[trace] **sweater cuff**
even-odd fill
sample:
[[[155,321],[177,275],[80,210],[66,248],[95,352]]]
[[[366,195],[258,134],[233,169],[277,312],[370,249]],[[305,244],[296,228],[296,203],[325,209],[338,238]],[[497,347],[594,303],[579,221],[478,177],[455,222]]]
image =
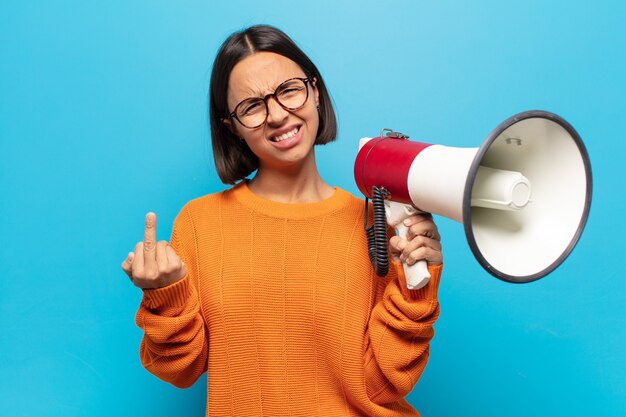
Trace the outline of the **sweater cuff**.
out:
[[[143,290],[143,298],[142,302],[148,309],[155,309],[163,307],[181,307],[185,305],[191,294],[191,290],[189,282],[188,273],[180,280],[167,286],[160,288]]]
[[[418,300],[437,300],[438,290],[443,264],[435,265],[428,265],[428,270],[431,277],[427,284],[423,287],[416,290],[412,290],[407,287],[406,278],[404,272],[403,264],[401,262],[391,261],[396,269],[398,278],[398,283],[401,292],[405,300],[409,301]]]

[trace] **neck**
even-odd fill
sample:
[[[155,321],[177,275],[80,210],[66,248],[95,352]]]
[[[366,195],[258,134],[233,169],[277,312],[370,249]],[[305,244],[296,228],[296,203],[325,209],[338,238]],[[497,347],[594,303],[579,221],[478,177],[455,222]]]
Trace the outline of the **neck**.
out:
[[[278,168],[267,166],[260,166],[254,178],[248,182],[249,189],[259,196],[275,201],[285,203],[305,203],[318,202],[326,199],[334,193],[334,189],[323,181],[317,169],[314,157],[310,157],[304,164]]]

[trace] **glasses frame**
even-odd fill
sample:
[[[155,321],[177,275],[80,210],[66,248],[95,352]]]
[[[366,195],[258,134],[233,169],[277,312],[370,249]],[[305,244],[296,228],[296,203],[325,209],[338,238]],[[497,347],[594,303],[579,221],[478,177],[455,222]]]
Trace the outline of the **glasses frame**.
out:
[[[268,99],[271,97],[284,109],[288,111],[296,111],[304,107],[308,101],[309,93],[308,84],[313,81],[310,77],[293,77],[282,82],[273,92],[262,97],[250,97],[243,100],[236,105],[233,111],[222,120],[235,119],[243,126],[249,129],[255,129],[265,124],[269,115]],[[294,80],[299,80],[305,83],[306,95],[303,104],[295,108],[291,108],[286,106],[281,103],[276,94],[284,84]],[[261,99],[265,107],[265,117],[261,123],[255,126],[248,126],[241,121],[237,115],[237,110],[241,104],[251,99]]]

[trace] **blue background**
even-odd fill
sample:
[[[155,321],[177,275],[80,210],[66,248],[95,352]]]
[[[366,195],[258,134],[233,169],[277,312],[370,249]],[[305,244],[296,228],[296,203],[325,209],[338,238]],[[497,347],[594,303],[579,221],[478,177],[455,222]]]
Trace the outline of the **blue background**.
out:
[[[625,416],[626,412],[626,285],[622,270],[624,255],[624,173],[626,90],[626,3],[619,0],[586,2],[560,1],[321,1],[298,3],[291,1],[98,1],[1,1],[0,6],[0,298],[0,416],[137,416],[204,415],[205,378],[188,390],[180,390],[158,380],[142,368],[137,355],[141,332],[133,323],[141,292],[130,284],[118,265],[142,236],[144,214],[151,209],[159,215],[159,239],[168,239],[174,217],[187,200],[225,188],[217,178],[209,149],[206,97],[212,61],[221,42],[233,31],[255,23],[275,24],[293,37],[321,69],[335,102],[340,127],[338,141],[318,149],[319,167],[325,179],[358,195],[351,171],[359,137],[377,135],[382,127],[391,127],[426,142],[475,148],[504,119],[522,110],[545,109],[561,115],[577,129],[586,144],[593,167],[594,193],[590,219],[579,244],[563,265],[547,278],[527,285],[510,285],[492,278],[474,261],[459,223],[436,217],[443,237],[446,266],[440,292],[442,307],[428,368],[408,400],[426,416]]]

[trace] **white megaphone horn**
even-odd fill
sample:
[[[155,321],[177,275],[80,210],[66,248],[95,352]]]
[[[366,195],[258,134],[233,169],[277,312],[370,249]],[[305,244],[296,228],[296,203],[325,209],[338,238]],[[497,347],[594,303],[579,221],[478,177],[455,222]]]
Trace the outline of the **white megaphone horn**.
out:
[[[401,221],[416,211],[434,213],[463,223],[467,240],[474,255],[483,268],[499,279],[515,283],[525,283],[544,277],[560,265],[570,253],[580,238],[590,210],[592,182],[589,158],[581,138],[570,124],[557,115],[543,111],[527,111],[510,117],[495,128],[479,148],[460,148],[409,141],[407,136],[390,131],[378,137],[362,139],[355,163],[354,172],[357,185],[366,198],[373,198],[375,223],[368,233],[372,262],[382,259],[379,275],[386,273],[387,239],[384,221],[395,227],[399,235],[407,236]],[[408,287],[414,289],[424,286],[430,278],[424,261],[411,266],[404,264]],[[382,206],[386,214],[379,214]]]

